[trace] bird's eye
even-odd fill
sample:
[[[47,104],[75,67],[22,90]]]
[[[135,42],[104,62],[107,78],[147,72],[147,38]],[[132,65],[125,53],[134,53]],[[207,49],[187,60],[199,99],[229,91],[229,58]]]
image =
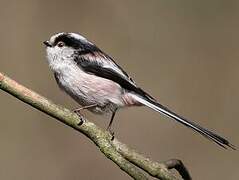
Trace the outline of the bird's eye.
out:
[[[66,44],[64,42],[60,41],[57,43],[58,48],[59,47],[62,47]]]

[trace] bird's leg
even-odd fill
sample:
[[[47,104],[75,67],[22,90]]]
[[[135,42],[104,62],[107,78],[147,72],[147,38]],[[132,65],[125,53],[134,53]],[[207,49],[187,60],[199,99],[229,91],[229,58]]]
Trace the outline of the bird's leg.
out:
[[[115,116],[116,110],[112,112],[112,114],[109,124],[107,128],[107,132],[108,130],[109,132],[112,136],[111,140],[115,139],[114,138],[114,132],[111,128],[113,121]]]
[[[84,119],[80,113],[80,111],[86,109],[97,106],[96,104],[92,104],[92,105],[85,106],[78,108],[74,109],[73,112],[77,114],[80,118],[81,121],[77,124],[79,125],[82,125],[84,123]]]
[[[94,107],[98,106],[96,105],[98,104],[94,104],[86,106],[85,106],[78,108],[77,108],[72,111],[78,115],[80,115],[80,111],[86,109]]]
[[[77,114],[81,119],[84,119],[80,116],[82,116],[80,113],[80,111],[86,109],[90,108],[95,107],[98,105],[96,104],[90,104],[92,105],[85,106],[78,108],[74,109],[73,112]]]

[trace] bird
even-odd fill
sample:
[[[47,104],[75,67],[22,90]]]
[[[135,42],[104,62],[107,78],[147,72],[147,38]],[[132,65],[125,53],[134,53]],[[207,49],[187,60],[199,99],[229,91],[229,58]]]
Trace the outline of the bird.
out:
[[[76,101],[81,107],[76,109],[75,112],[85,109],[97,114],[106,114],[111,116],[107,130],[111,131],[111,127],[117,110],[127,107],[140,106],[145,106],[170,118],[191,129],[217,144],[226,149],[228,148],[235,149],[235,146],[231,144],[228,140],[209,130],[177,114],[165,106],[159,103],[155,98],[138,86],[132,78],[116,63],[112,57],[105,53],[93,43],[78,33],[64,32],[58,33],[51,36],[49,40],[43,42],[46,48],[46,55],[49,66],[53,73],[58,86]]]

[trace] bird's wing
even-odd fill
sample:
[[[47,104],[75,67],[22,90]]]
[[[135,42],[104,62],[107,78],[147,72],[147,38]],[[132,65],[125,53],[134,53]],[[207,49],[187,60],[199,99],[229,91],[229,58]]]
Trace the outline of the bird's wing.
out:
[[[103,78],[109,79],[119,84],[123,88],[136,94],[132,95],[137,101],[171,118],[192,129],[221,146],[225,148],[229,147],[235,150],[235,148],[229,141],[222,137],[188,120],[183,117],[178,115],[164,106],[157,102],[155,99],[138,87],[136,85],[133,80],[129,77],[125,71],[114,62],[112,58],[100,51],[97,51],[97,53],[93,53],[91,52],[84,55],[76,56],[75,61],[80,68],[82,68],[85,72],[93,74]]]
[[[98,51],[92,52],[83,53],[79,53],[79,55],[75,56],[74,60],[80,68],[84,70],[85,72],[93,74],[97,76],[111,80],[117,83],[123,88],[128,91],[133,92],[140,95],[145,98],[153,100],[154,98],[152,97],[141,89],[141,88],[137,87],[135,83],[123,69],[114,62],[112,58],[104,53],[100,50],[98,48]]]

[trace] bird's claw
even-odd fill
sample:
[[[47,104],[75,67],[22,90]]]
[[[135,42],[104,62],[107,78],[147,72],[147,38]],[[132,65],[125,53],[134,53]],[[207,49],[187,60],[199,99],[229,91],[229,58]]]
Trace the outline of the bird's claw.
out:
[[[111,136],[111,141],[113,141],[115,136],[115,135],[114,131],[110,128],[107,128],[107,130]]]
[[[77,114],[77,115],[80,119],[80,121],[76,124],[79,126],[81,126],[85,121],[83,117],[80,113],[80,110],[78,109],[74,109],[73,112]]]

